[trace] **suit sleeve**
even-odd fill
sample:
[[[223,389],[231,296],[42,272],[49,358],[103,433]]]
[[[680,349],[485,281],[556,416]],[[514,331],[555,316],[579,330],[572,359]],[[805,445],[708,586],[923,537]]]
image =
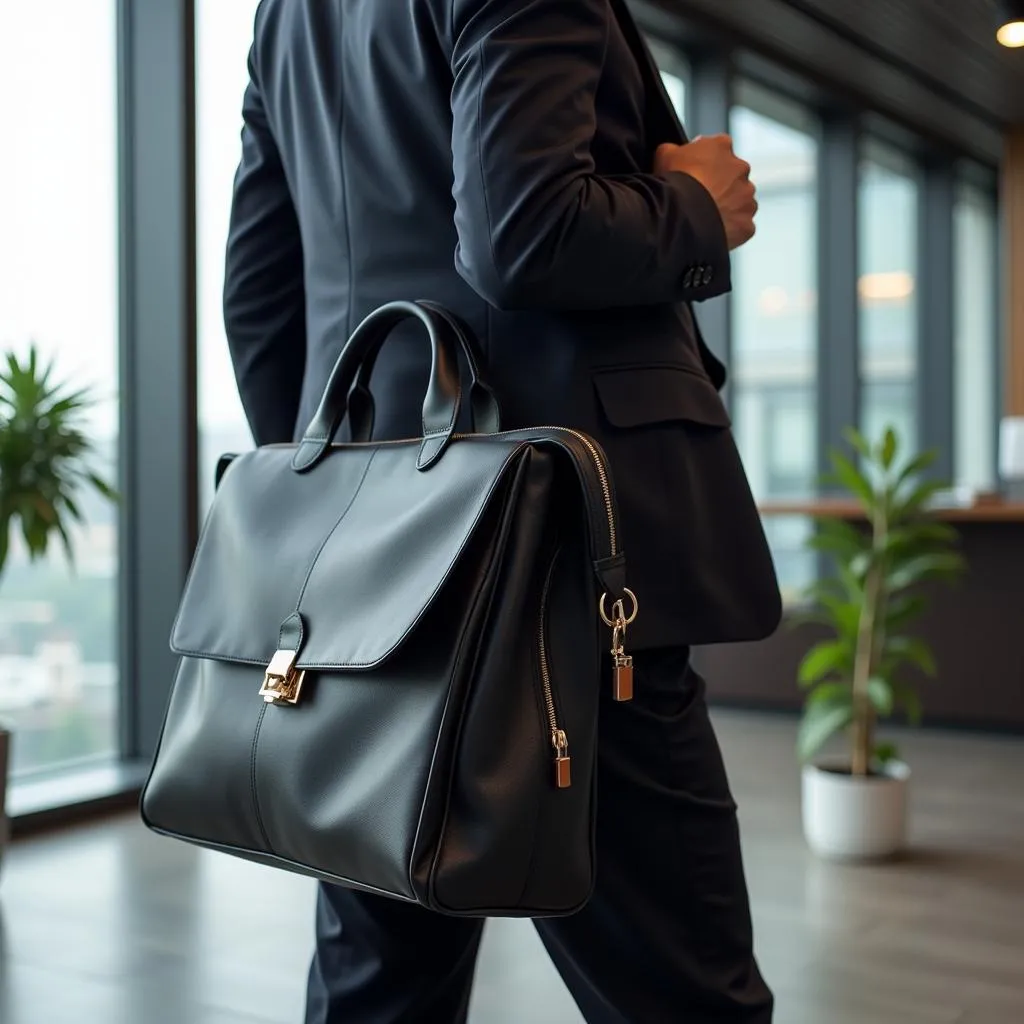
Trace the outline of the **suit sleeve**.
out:
[[[724,228],[716,204],[704,187],[685,173],[598,175],[591,150],[596,128],[595,102],[604,66],[612,15],[606,0],[455,0],[452,90],[454,186],[458,240],[455,263],[461,275],[490,303],[501,308],[585,309],[702,300],[729,290],[730,261]]]
[[[260,94],[254,54],[249,54],[250,81],[243,100],[242,156],[235,178],[227,247],[223,302],[226,333],[242,403],[255,440],[258,445],[291,441],[295,432],[305,365],[305,306],[302,247],[299,225],[280,156],[269,126]]]

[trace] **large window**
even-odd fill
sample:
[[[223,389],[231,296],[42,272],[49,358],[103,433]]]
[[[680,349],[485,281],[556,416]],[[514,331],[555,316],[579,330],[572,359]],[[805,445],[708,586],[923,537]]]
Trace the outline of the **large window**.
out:
[[[248,449],[253,443],[238,395],[225,336],[222,309],[224,261],[234,174],[239,161],[242,98],[248,80],[247,57],[253,36],[253,22],[258,0],[198,0],[196,7],[197,87],[197,112],[198,300],[200,499],[203,509],[211,500],[215,463],[222,453]]]
[[[872,140],[865,148],[860,169],[859,222],[859,267],[858,288],[860,319],[861,426],[870,438],[877,438],[887,426],[893,425],[906,448],[917,445],[916,357],[917,341],[917,254],[919,189],[912,164],[899,152]]]
[[[6,4],[0,30],[0,289],[0,346],[23,354],[32,342],[54,365],[54,375],[76,387],[90,387],[98,401],[83,424],[101,451],[101,470],[108,478],[116,476],[118,417],[118,230],[116,0],[51,0],[47,3]],[[86,493],[80,505],[86,522],[71,534],[77,562],[72,570],[59,550],[31,565],[17,536],[0,584],[0,713],[15,729],[13,772],[21,775],[115,753],[118,744],[117,539],[116,508]]]
[[[687,119],[687,81],[689,77],[689,67],[680,52],[655,40],[649,40],[650,48],[660,70],[661,77],[669,97],[680,119],[685,123]]]
[[[994,192],[964,182],[959,188],[954,209],[955,335],[954,365],[955,397],[955,449],[954,466],[957,483],[978,490],[992,489],[995,484],[996,367],[998,360],[996,323],[997,265],[997,219]]]
[[[807,497],[815,492],[817,459],[816,368],[817,332],[817,143],[815,126],[804,110],[752,85],[742,84],[737,92],[738,105],[733,109],[731,129],[737,153],[751,163],[759,201],[756,237],[734,253],[732,312],[733,334],[731,403],[737,438],[755,494],[760,499]],[[766,525],[784,592],[790,597],[814,572],[814,559],[803,547],[807,526],[805,521],[769,519]]]

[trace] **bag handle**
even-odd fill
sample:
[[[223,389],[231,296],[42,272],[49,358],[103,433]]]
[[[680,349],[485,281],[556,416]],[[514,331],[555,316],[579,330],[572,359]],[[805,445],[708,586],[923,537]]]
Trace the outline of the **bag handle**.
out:
[[[476,358],[463,332],[455,330],[451,319],[426,303],[396,301],[382,306],[365,318],[352,334],[337,360],[317,409],[299,444],[292,461],[292,468],[299,473],[310,470],[324,457],[348,411],[348,397],[357,374],[368,355],[374,356],[393,329],[400,323],[411,318],[419,320],[426,329],[431,346],[431,372],[423,407],[422,421],[423,437],[416,467],[424,471],[440,458],[451,439],[461,400],[461,386],[455,345],[461,346],[473,365]]]
[[[470,398],[473,431],[477,433],[498,433],[502,429],[500,408],[494,391],[484,379],[482,371],[482,359],[477,340],[471,330],[451,312],[438,304],[425,300],[420,300],[416,303],[446,321],[465,355],[471,379]],[[376,360],[385,339],[382,335],[366,353],[361,364],[356,381],[348,397],[348,419],[352,442],[369,442],[372,437],[375,415],[375,403],[370,387],[370,383]]]

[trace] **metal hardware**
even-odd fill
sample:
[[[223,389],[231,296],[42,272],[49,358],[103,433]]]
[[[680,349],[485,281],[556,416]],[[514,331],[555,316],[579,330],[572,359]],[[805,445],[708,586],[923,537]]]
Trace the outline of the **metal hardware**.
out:
[[[596,467],[603,494],[610,535],[610,548],[612,556],[617,554],[617,540],[610,481],[598,451],[592,441],[583,434],[568,428],[560,428],[564,431],[577,438],[588,450]]]
[[[556,752],[555,764],[556,768],[556,786],[560,789],[570,788],[571,784],[571,760],[568,754],[568,743],[566,735],[563,730],[556,730],[552,735],[552,743]]]
[[[607,593],[602,594],[599,607],[601,618],[606,625],[613,627],[620,621],[626,626],[630,625],[636,620],[638,613],[638,600],[634,592],[628,588],[624,588],[624,594],[630,598],[633,606],[631,615],[626,617],[623,603],[621,599],[615,602],[612,608],[611,618],[606,610]]]
[[[627,702],[633,699],[633,657],[619,653],[615,656],[614,669],[614,686],[613,699],[617,702]]]
[[[625,653],[624,639],[628,626],[637,618],[639,605],[635,593],[624,587],[624,593],[632,602],[632,610],[630,615],[626,615],[623,599],[616,600],[613,604],[610,617],[607,610],[607,594],[602,594],[599,607],[600,616],[607,626],[612,627],[613,686],[613,699],[617,702],[626,702],[632,700],[634,695],[633,674],[633,658]]]
[[[286,650],[278,650],[267,667],[259,693],[266,703],[281,705],[296,705],[299,701],[305,675],[304,671],[294,669],[298,652]]]
[[[560,551],[557,551],[552,561],[542,594],[539,636],[539,658],[543,693],[552,743],[555,753],[556,787],[562,789],[571,787],[571,762],[568,753],[568,741],[566,733],[559,727],[550,674],[546,636],[546,614],[551,584]]]
[[[619,619],[613,627],[613,636],[611,653],[613,657],[613,699],[617,702],[627,702],[633,699],[633,658],[625,653],[623,641],[626,627],[624,619]]]

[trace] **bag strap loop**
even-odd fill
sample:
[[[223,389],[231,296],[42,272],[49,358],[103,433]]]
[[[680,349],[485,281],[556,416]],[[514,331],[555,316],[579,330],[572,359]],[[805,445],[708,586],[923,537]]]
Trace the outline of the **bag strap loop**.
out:
[[[464,354],[471,381],[470,393],[472,430],[477,433],[496,433],[501,431],[501,413],[495,394],[484,378],[482,370],[483,361],[477,341],[470,329],[448,310],[432,302],[421,300],[418,304],[436,314],[448,323]],[[348,420],[352,442],[366,443],[372,439],[375,417],[375,404],[370,385],[372,374],[384,339],[380,339],[364,357],[355,383],[348,397]]]
[[[473,384],[472,398],[482,429],[500,426],[500,416],[494,394],[481,378],[479,356],[467,330],[463,329],[451,314],[432,303],[397,301],[382,306],[364,319],[350,337],[336,363],[317,409],[293,457],[292,466],[297,473],[310,470],[324,457],[349,410],[350,394],[355,400],[353,435],[359,441],[372,427],[373,408],[368,389],[368,379],[378,352],[392,330],[400,323],[410,318],[418,320],[426,328],[431,347],[431,371],[422,413],[422,441],[417,467],[424,471],[440,458],[452,437],[461,401],[461,384],[456,345],[464,352],[469,365]]]

